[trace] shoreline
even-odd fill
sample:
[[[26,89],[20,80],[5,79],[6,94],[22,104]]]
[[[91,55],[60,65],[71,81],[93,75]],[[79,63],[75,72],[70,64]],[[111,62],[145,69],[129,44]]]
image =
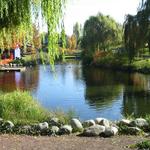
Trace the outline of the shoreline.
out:
[[[131,65],[130,66],[126,66],[120,65],[121,66],[115,65],[117,66],[113,65],[107,64],[109,65],[102,64],[98,64],[94,63],[92,64],[86,66],[88,66],[97,67],[95,68],[109,69],[115,71],[119,71],[129,73],[139,73],[146,74],[150,74],[150,68],[143,68],[145,67],[138,69]]]

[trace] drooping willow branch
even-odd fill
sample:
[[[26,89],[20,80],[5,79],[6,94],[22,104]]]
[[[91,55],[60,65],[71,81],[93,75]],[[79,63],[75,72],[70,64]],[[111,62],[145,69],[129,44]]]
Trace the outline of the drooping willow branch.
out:
[[[59,27],[60,21],[63,15],[63,11],[65,6],[66,0],[0,0],[0,48],[2,49],[12,47],[15,43],[19,43],[23,44],[26,40],[27,41],[32,43],[33,32],[33,28],[32,24],[34,23],[33,20],[37,22],[36,23],[40,24],[42,21],[47,25],[48,29],[48,46],[50,58],[50,63],[53,64],[55,59],[58,55],[58,37],[57,28]],[[42,17],[42,19],[39,19],[40,14]]]

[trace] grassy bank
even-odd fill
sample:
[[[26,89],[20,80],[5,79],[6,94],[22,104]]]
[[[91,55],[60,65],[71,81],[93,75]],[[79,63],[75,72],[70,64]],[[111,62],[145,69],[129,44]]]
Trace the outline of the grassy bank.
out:
[[[130,63],[127,57],[125,57],[117,55],[111,55],[113,54],[103,57],[97,58],[95,60],[88,58],[84,58],[85,63],[93,65],[98,67],[107,68],[115,70],[127,71],[136,72],[146,73],[150,73],[150,58],[145,58],[147,59],[141,58],[136,58],[131,62]],[[90,61],[87,61],[88,60]]]
[[[73,113],[70,112],[66,113],[62,112],[64,111],[56,110],[55,112],[51,112],[43,108],[37,101],[38,100],[34,100],[32,96],[27,92],[15,91],[16,92],[6,93],[1,93],[0,96],[0,117],[4,119],[5,120],[10,120],[14,122],[16,124],[31,124],[41,122],[46,120],[49,118],[54,117],[58,117],[62,122],[66,122],[72,117]]]

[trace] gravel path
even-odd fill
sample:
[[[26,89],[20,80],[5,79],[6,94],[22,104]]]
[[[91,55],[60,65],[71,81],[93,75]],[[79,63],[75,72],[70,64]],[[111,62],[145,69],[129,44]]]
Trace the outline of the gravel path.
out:
[[[135,136],[118,136],[111,138],[102,138],[96,137],[98,138],[90,137],[79,137],[72,135],[68,136],[54,137],[38,137],[28,136],[8,135],[0,135],[0,150],[125,150],[129,149],[128,146],[129,145],[136,143],[136,142],[144,140],[144,138],[143,137]]]

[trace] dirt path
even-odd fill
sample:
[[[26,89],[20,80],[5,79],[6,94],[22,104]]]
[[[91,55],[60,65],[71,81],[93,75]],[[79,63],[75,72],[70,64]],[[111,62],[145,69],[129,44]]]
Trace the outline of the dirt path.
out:
[[[96,138],[78,137],[73,135],[69,136],[53,137],[36,137],[28,136],[8,135],[0,135],[0,150],[126,150],[130,148],[126,147],[131,144],[133,144],[139,141],[145,140],[144,139],[144,138],[137,136],[139,137],[133,136],[118,136],[111,138]]]

